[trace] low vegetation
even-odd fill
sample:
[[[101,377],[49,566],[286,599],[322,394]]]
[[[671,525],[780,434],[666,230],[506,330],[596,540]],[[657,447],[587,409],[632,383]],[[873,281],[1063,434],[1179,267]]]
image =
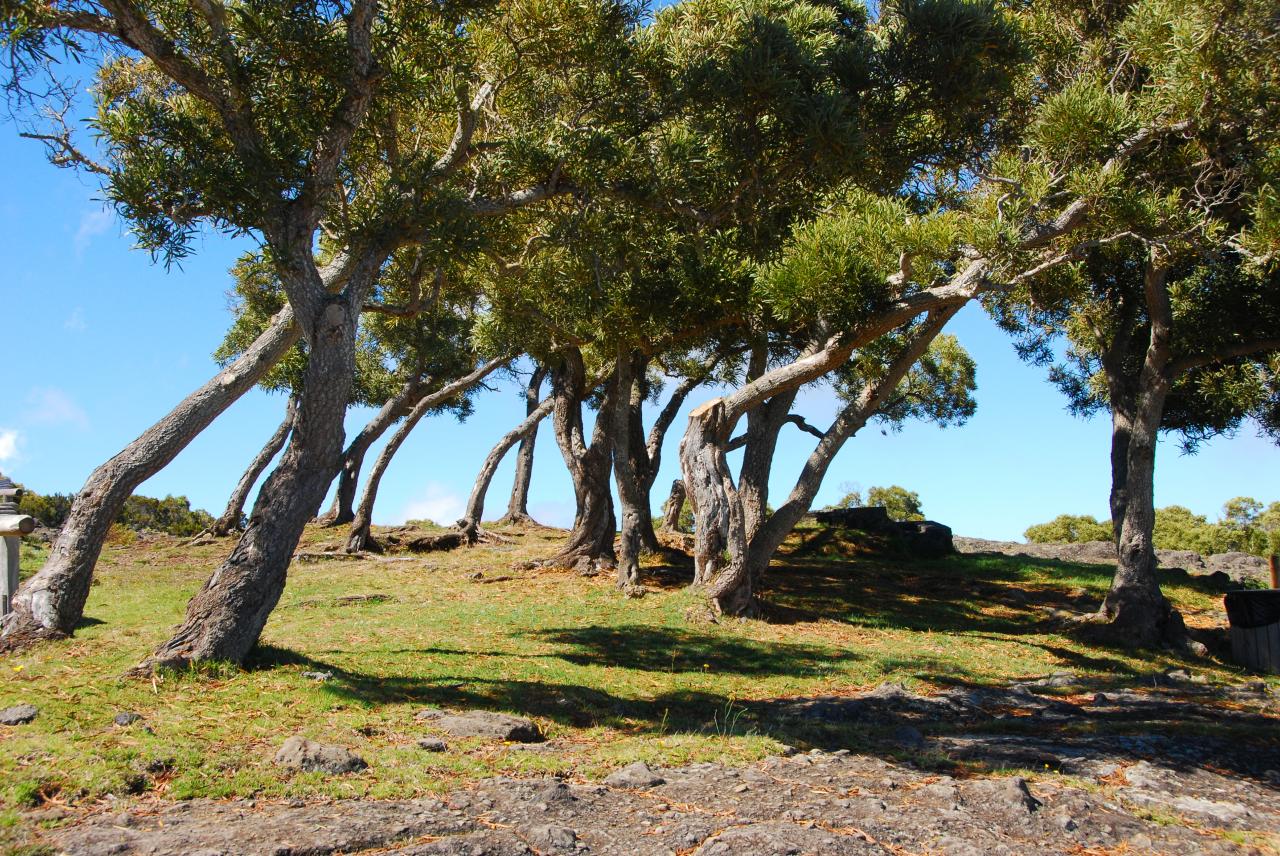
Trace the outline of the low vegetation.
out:
[[[773,568],[768,621],[706,620],[705,603],[685,586],[692,567],[646,560],[647,595],[620,610],[612,580],[556,570],[513,570],[517,563],[553,553],[564,537],[552,529],[500,529],[512,542],[440,554],[362,559],[343,557],[294,562],[289,586],[246,670],[214,665],[144,680],[122,678],[181,617],[184,605],[228,543],[193,546],[166,536],[107,546],[83,623],[73,638],[6,659],[0,684],[0,707],[30,700],[42,709],[34,723],[0,733],[4,805],[10,812],[43,804],[83,803],[107,796],[220,797],[410,796],[499,773],[568,771],[591,776],[635,759],[669,765],[697,759],[747,760],[780,750],[780,744],[857,746],[868,737],[866,726],[850,726],[835,739],[774,715],[769,699],[844,694],[894,680],[920,691],[957,684],[996,685],[1066,669],[1076,672],[1089,690],[1140,683],[1158,672],[1186,665],[1175,656],[1109,649],[1062,634],[1052,611],[1095,609],[1110,581],[1109,569],[1003,557],[955,557],[935,562],[883,557],[848,533],[802,527]],[[556,747],[547,753],[461,740],[447,753],[426,754],[414,742],[430,731],[413,716],[425,706],[504,710],[533,717]],[[370,770],[352,777],[290,774],[270,763],[278,746],[294,733],[348,746],[370,761]],[[1199,578],[1166,578],[1165,589],[1195,629],[1221,625],[1220,594]],[[338,545],[337,533],[309,528],[302,548],[310,555]],[[1239,681],[1233,667],[1198,661],[1192,667],[1214,681]],[[112,718],[130,710],[143,718],[122,728]]]
[[[214,521],[212,515],[202,509],[193,509],[185,496],[167,496],[161,499],[134,494],[126,500],[120,513],[115,520],[116,525],[136,530],[147,530],[181,536],[193,536],[205,529]],[[19,503],[20,512],[34,517],[46,527],[59,528],[65,523],[75,497],[68,494],[43,495],[26,490]]]
[[[1280,552],[1280,502],[1273,502],[1266,506],[1252,497],[1238,497],[1225,503],[1219,519],[1214,523],[1182,506],[1170,506],[1155,510],[1154,544],[1157,548],[1169,550],[1189,550],[1205,555],[1230,552],[1243,552],[1264,556]],[[1023,533],[1030,543],[1075,543],[1088,541],[1109,540],[1113,538],[1111,524],[1087,515],[1063,514],[1046,523],[1031,526]]]

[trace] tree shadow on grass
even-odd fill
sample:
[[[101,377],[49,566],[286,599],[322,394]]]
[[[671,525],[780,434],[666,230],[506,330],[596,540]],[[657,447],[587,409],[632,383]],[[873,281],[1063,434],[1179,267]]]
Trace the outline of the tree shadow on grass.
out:
[[[816,677],[832,672],[832,661],[858,656],[820,646],[785,642],[761,642],[684,629],[643,625],[553,628],[531,631],[526,636],[558,645],[561,649],[552,656],[580,666],[613,666],[652,672],[695,673],[707,670],[719,674]]]

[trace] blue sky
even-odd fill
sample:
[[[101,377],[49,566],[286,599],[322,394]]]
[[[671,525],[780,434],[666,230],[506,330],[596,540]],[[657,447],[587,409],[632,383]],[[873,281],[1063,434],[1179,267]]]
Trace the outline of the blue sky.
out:
[[[133,246],[116,215],[103,209],[92,180],[46,164],[40,145],[18,138],[15,127],[0,124],[0,232],[6,263],[2,349],[7,361],[4,405],[0,405],[0,470],[40,492],[75,492],[93,470],[216,371],[211,356],[229,320],[227,268],[245,245],[214,234],[203,239],[181,269],[166,271]],[[1043,371],[1018,362],[1010,343],[975,306],[958,315],[951,329],[978,361],[978,414],[965,426],[944,431],[921,424],[887,436],[871,425],[841,451],[817,504],[836,500],[846,486],[900,484],[920,493],[927,516],[951,525],[958,534],[1014,539],[1029,525],[1063,512],[1105,514],[1108,485],[1108,427],[1104,419],[1079,420],[1066,413],[1062,397],[1044,381]],[[374,519],[384,524],[420,516],[451,522],[458,514],[480,463],[492,443],[523,416],[523,401],[516,383],[479,396],[475,412],[464,425],[446,416],[424,423],[403,448],[383,482]],[[1235,438],[1208,442],[1197,456],[1183,456],[1173,442],[1162,443],[1157,471],[1157,503],[1185,505],[1211,517],[1234,495],[1280,500],[1280,450],[1248,429]],[[184,494],[197,506],[218,512],[245,465],[282,418],[284,399],[254,391],[238,402],[168,467],[140,488],[147,495]],[[572,490],[548,425],[543,424],[531,493],[531,511],[544,523],[566,525],[573,516]],[[776,498],[784,497],[811,448],[811,437],[788,428],[781,441],[771,488]],[[796,408],[819,427],[827,425],[837,405],[829,390],[819,387],[803,393]],[[655,509],[677,472],[676,451],[683,414],[668,440],[664,466],[655,491]],[[513,465],[508,459],[492,486],[488,510],[495,516],[504,509]],[[347,431],[358,429],[370,411],[352,411]],[[711,396],[705,391],[692,397],[685,411]]]

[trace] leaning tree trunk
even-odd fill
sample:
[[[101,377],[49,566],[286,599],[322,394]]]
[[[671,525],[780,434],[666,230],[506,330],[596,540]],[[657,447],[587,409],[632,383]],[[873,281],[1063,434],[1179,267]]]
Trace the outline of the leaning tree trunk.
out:
[[[264,446],[251,462],[230,496],[224,512],[204,533],[216,537],[223,537],[241,530],[245,506],[251,489],[270,463],[284,446],[296,417],[297,395],[291,395],[288,401],[285,418]]]
[[[609,480],[613,460],[610,425],[616,384],[610,380],[595,421],[590,446],[586,445],[582,415],[582,404],[588,392],[581,354],[573,347],[566,350],[563,366],[552,372],[554,406],[553,421],[557,442],[574,485],[576,510],[573,528],[566,543],[547,564],[579,568],[584,571],[613,566],[616,560],[614,549],[615,519]]]
[[[371,535],[372,513],[382,477],[396,453],[424,416],[429,408],[415,407],[393,434],[381,451],[371,470],[362,496],[351,524],[345,550],[349,553],[357,553],[370,548],[373,544]]]
[[[402,424],[392,436],[379,455],[371,472],[349,532],[346,551],[352,553],[363,551],[373,544],[370,532],[372,521],[372,514],[381,479],[392,459],[414,428],[429,411],[443,404],[508,362],[509,358],[504,357],[488,361],[467,375],[423,396],[415,403]]]
[[[773,397],[748,413],[744,452],[738,482],[738,491],[743,507],[744,523],[748,543],[754,538],[768,513],[768,486],[779,436],[788,418],[798,391],[789,390]]]
[[[536,429],[521,438],[517,455],[514,479],[506,513],[498,522],[505,524],[530,524],[535,522],[528,512],[528,498],[531,481],[537,433]],[[548,370],[543,366],[537,365],[525,390],[526,416],[532,415],[539,405],[539,392]]]
[[[41,638],[56,638],[71,634],[83,615],[96,563],[111,525],[136,487],[166,466],[210,423],[257,383],[300,338],[300,330],[287,306],[242,354],[106,463],[96,468],[74,500],[68,516],[43,568],[24,584],[13,600],[13,612],[4,620],[2,647],[9,649],[20,648]]]
[[[680,521],[682,510],[687,497],[685,486],[682,480],[673,480],[669,495],[663,506],[663,516],[662,531],[677,533],[683,532]]]
[[[247,528],[229,556],[188,604],[185,620],[175,634],[138,668],[142,671],[212,660],[242,663],[254,647],[285,586],[288,566],[307,522],[314,517],[334,477],[343,446],[343,422],[353,384],[358,316],[364,288],[352,287],[345,295],[328,299],[317,309],[308,343],[310,347],[295,427],[281,460],[262,487],[250,515]]]
[[[880,377],[865,384],[859,394],[852,398],[821,437],[805,464],[788,498],[777,510],[762,521],[747,543],[747,553],[744,560],[748,570],[747,578],[755,590],[759,587],[776,552],[810,508],[833,461],[846,442],[892,399],[902,381],[926,351],[958,309],[952,308],[930,314],[921,327],[912,333],[910,339]]]
[[[404,384],[400,390],[380,408],[374,416],[353,439],[343,454],[334,498],[329,510],[318,521],[326,527],[336,527],[350,522],[355,518],[354,507],[360,470],[367,452],[390,427],[408,413],[420,393],[423,381],[421,377],[415,377]]]
[[[485,498],[488,489],[502,459],[517,442],[522,442],[535,433],[541,422],[553,409],[555,402],[553,396],[548,396],[530,412],[522,423],[502,437],[487,456],[475,481],[463,516],[457,523],[467,543],[474,544],[479,538]]]

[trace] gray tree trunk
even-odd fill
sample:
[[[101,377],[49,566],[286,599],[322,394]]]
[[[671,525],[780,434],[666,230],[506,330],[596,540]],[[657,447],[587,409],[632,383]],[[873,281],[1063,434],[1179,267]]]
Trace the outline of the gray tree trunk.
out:
[[[394,397],[387,401],[354,438],[343,454],[334,499],[330,508],[318,521],[328,527],[336,527],[350,522],[355,518],[354,507],[360,471],[367,452],[388,429],[408,413],[421,393],[423,378],[415,377],[404,384]]]
[[[642,484],[637,462],[643,456],[647,465],[647,454],[637,448],[643,440],[638,418],[643,399],[639,376],[647,365],[643,357],[620,349],[617,355],[614,382],[615,391],[612,418],[615,481],[618,489],[622,515],[617,571],[617,586],[624,591],[634,591],[640,584],[639,558],[644,544],[646,528],[656,548],[656,536],[652,531],[647,491]]]
[[[82,618],[95,566],[111,525],[136,487],[172,461],[193,439],[264,376],[299,339],[301,332],[287,306],[247,350],[111,459],[94,470],[74,500],[68,516],[43,568],[23,585],[14,599],[13,611],[3,624],[3,648],[17,648],[39,639],[70,635]]]
[[[379,454],[370,472],[359,504],[355,511],[349,532],[345,552],[356,553],[369,549],[373,544],[371,535],[372,513],[382,477],[396,453],[424,416],[429,408],[421,408],[415,407],[391,436]]]
[[[1119,446],[1125,450],[1122,472],[1113,474],[1112,513],[1119,512],[1116,573],[1099,615],[1115,633],[1133,644],[1150,647],[1163,644],[1184,645],[1187,639],[1183,618],[1160,591],[1154,543],[1154,473],[1157,438],[1167,396],[1172,384],[1171,367],[1172,311],[1167,286],[1168,269],[1152,255],[1144,275],[1144,293],[1150,324],[1149,340],[1132,398],[1122,398],[1120,425],[1113,428],[1113,463]]]
[[[787,423],[791,408],[797,395],[797,389],[782,392],[748,412],[744,451],[737,488],[743,504],[744,522],[748,543],[754,538],[767,515],[769,492],[769,480],[780,431]]]
[[[807,460],[787,500],[762,522],[748,543],[745,561],[748,568],[747,578],[752,586],[758,588],[774,555],[810,508],[831,464],[840,450],[892,397],[903,379],[958,310],[951,308],[932,313],[912,336],[880,378],[867,382],[858,396],[849,401],[823,435]]]
[[[258,494],[245,531],[231,553],[188,604],[186,618],[175,634],[138,668],[144,672],[163,666],[179,668],[191,663],[214,660],[242,663],[257,643],[268,618],[283,591],[291,558],[307,522],[315,515],[335,475],[343,447],[343,421],[353,385],[357,323],[365,289],[374,272],[365,269],[365,284],[321,303],[311,325],[308,360],[296,423],[287,449]]]
[[[479,536],[487,490],[502,459],[517,442],[522,442],[536,432],[541,422],[553,409],[555,402],[553,396],[548,396],[542,402],[538,403],[520,424],[501,438],[485,459],[473,485],[463,517],[456,523],[468,543],[475,543]]]
[[[234,489],[222,514],[207,530],[207,534],[217,537],[224,537],[233,532],[241,531],[245,505],[251,490],[267,467],[284,446],[296,417],[297,399],[296,395],[291,395],[287,404],[285,418],[264,446],[251,462]]]
[[[553,420],[557,442],[574,485],[576,509],[573,528],[564,547],[548,563],[583,569],[614,565],[616,559],[613,543],[616,530],[613,503],[609,484],[613,458],[611,423],[616,383],[610,379],[593,428],[590,447],[586,442],[583,426],[582,405],[588,393],[583,362],[577,348],[565,349],[563,364],[552,371]]]
[[[684,503],[687,497],[687,493],[683,481],[678,479],[673,480],[669,495],[663,506],[663,520],[662,527],[663,531],[677,533],[685,531],[681,527],[680,518]]]
[[[529,524],[534,522],[528,511],[528,499],[538,431],[534,430],[521,438],[516,461],[516,466],[512,489],[506,513],[498,522],[506,524]],[[540,389],[547,372],[544,366],[539,365],[535,369],[525,390],[526,416],[531,415],[538,406]]]
[[[706,586],[706,593],[713,608],[718,612],[737,615],[749,615],[755,607],[750,588],[749,573],[743,560],[746,550],[745,528],[741,504],[724,453],[732,425],[728,418],[724,399],[715,399],[693,410],[680,451],[685,485],[695,512],[694,584]]]
[[[371,471],[359,505],[355,512],[349,533],[346,551],[352,553],[363,551],[373,544],[371,536],[372,515],[381,479],[394,456],[417,425],[427,413],[465,390],[508,362],[510,358],[499,358],[485,363],[467,375],[450,383],[439,389],[425,394],[415,403],[403,422],[381,451]]]

